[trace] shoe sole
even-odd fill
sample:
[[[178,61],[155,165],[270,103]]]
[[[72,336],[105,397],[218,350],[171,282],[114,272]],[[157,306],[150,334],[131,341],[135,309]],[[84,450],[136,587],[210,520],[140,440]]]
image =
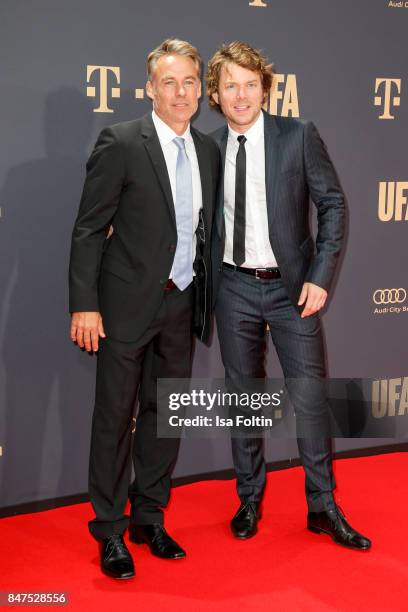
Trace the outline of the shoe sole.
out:
[[[237,534],[232,531],[232,535],[237,539],[242,540],[250,539],[255,536],[257,535],[258,531],[257,529],[255,532],[249,535],[242,536]]]
[[[247,540],[252,538],[255,537],[256,534],[252,534],[248,536],[241,536],[233,534],[234,538],[240,540]]]
[[[322,534],[327,535],[336,543],[342,546],[353,550],[362,551],[362,552],[370,550],[371,546],[371,545],[364,547],[358,547],[350,545],[348,545],[335,539],[335,538],[331,533],[320,528],[308,525],[307,524],[307,529],[313,533],[318,534]]]
[[[127,580],[131,579],[135,577],[135,573],[124,576],[117,576],[102,569],[102,573],[107,576],[116,580]]]

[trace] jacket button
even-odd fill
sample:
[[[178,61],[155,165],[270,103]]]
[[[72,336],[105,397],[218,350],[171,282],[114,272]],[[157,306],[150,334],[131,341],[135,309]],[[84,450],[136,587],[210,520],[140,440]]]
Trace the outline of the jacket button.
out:
[[[161,281],[159,281],[162,286],[166,281],[162,279],[159,280]]]

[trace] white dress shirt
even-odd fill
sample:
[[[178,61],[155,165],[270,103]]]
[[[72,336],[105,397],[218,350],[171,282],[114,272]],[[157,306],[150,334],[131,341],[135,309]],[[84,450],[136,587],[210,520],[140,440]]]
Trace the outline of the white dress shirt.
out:
[[[160,118],[153,109],[152,114],[152,119],[158,136],[165,160],[169,177],[175,209],[177,207],[176,196],[176,169],[178,153],[178,147],[173,141],[178,135],[164,122]],[[197,156],[193,139],[190,130],[190,125],[181,137],[185,139],[185,143],[186,153],[191,165],[192,177],[193,200],[192,204],[193,210],[193,223],[192,232],[193,248],[192,252],[194,261],[196,250],[196,237],[195,232],[199,222],[199,212],[202,207],[202,195],[200,174]],[[172,268],[169,278],[172,278],[173,272]]]
[[[261,112],[254,125],[244,134],[247,140],[245,144],[246,158],[246,219],[245,242],[245,261],[241,266],[251,268],[262,268],[277,267],[277,262],[272,250],[269,238],[268,221],[266,197],[265,168],[264,123],[263,113]],[[233,130],[229,127],[226,154],[224,180],[224,207],[226,238],[224,256],[224,262],[234,265],[233,256],[233,238],[235,203],[235,192],[236,158],[239,146],[238,137],[240,133]]]

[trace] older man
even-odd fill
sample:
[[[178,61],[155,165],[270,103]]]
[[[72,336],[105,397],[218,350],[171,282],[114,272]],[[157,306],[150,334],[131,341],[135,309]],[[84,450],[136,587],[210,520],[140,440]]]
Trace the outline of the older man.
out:
[[[209,286],[209,241],[218,168],[219,153],[213,141],[190,126],[201,92],[200,71],[202,62],[197,50],[187,42],[174,39],[165,41],[147,56],[147,95],[153,100],[153,112],[140,119],[112,126],[102,131],[87,164],[87,176],[73,233],[70,267],[70,310],[72,314],[71,337],[81,348],[98,352],[95,408],[93,416],[89,479],[89,494],[96,516],[89,524],[90,532],[101,544],[101,569],[113,578],[131,578],[134,574],[133,561],[122,537],[129,521],[123,512],[129,495],[131,503],[130,541],[149,544],[152,553],[160,557],[177,559],[185,556],[185,551],[164,531],[162,507],[167,505],[170,491],[170,476],[176,460],[179,443],[178,439],[159,439],[156,432],[157,414],[154,387],[146,395],[147,399],[140,404],[133,444],[134,481],[128,492],[131,464],[130,457],[132,416],[146,355],[154,353],[154,376],[149,375],[153,385],[158,377],[185,378],[190,376],[193,328],[202,340],[207,341],[210,291],[202,291],[203,285]],[[112,223],[115,232],[106,240],[107,230]]]

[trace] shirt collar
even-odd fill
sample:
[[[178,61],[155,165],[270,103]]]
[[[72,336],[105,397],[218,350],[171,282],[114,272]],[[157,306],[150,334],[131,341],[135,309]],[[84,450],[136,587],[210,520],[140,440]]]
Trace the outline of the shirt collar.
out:
[[[244,134],[248,142],[252,145],[256,145],[260,139],[263,135],[264,129],[264,121],[263,112],[261,111],[256,121],[246,133]],[[229,137],[237,142],[237,137],[242,133],[234,131],[230,126],[228,127],[229,133]]]
[[[165,146],[175,139],[178,136],[173,129],[164,122],[153,110],[152,113],[152,119],[160,141],[161,145]],[[190,125],[189,124],[185,132],[181,137],[188,141],[191,139]]]

